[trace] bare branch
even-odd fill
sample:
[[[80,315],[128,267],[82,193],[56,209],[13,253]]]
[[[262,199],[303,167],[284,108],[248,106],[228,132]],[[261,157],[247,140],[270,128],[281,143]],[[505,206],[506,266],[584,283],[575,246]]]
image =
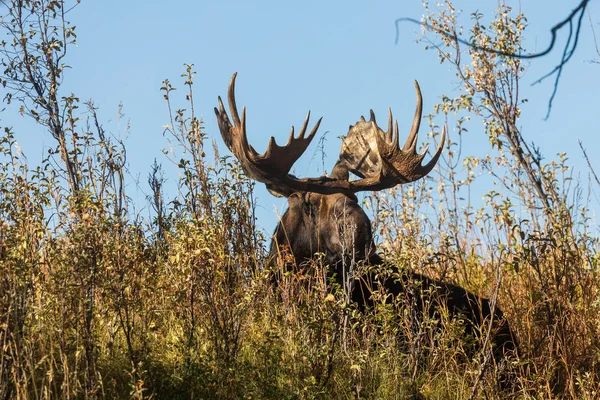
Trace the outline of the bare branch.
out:
[[[568,25],[569,32],[566,44],[559,64],[551,71],[534,82],[532,86],[555,74],[554,88],[548,103],[548,110],[545,119],[549,117],[554,99],[558,89],[558,84],[564,67],[571,58],[577,47],[582,24],[582,19],[590,0],[582,0],[576,8],[563,20],[550,29],[551,39],[547,48],[540,52],[529,54],[520,52],[516,53],[508,52],[488,47],[477,45],[467,40],[458,37],[455,32],[448,32],[440,31],[439,33],[447,38],[451,39],[468,46],[475,50],[482,51],[506,57],[522,59],[533,59],[545,56],[553,51],[556,41],[558,31]],[[399,40],[399,24],[402,22],[411,22],[433,30],[433,27],[425,22],[410,18],[400,18],[395,21],[396,29],[396,36],[395,43],[397,44]]]

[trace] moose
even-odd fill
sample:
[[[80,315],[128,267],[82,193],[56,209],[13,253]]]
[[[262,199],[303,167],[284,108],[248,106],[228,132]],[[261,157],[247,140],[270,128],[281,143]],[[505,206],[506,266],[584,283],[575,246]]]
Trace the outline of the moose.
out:
[[[309,111],[297,137],[292,128],[286,145],[280,147],[272,136],[264,154],[259,154],[248,141],[246,130],[246,111],[244,106],[240,119],[235,98],[236,72],[229,83],[228,98],[231,121],[220,97],[215,111],[222,138],[249,177],[265,184],[271,194],[288,198],[288,207],[275,230],[270,249],[269,259],[272,264],[289,265],[290,253],[294,266],[306,265],[318,253],[340,283],[347,274],[347,266],[359,262],[369,265],[382,265],[385,261],[376,251],[369,218],[358,202],[356,193],[363,191],[378,191],[415,181],[427,175],[435,166],[442,152],[447,130],[443,128],[439,144],[430,161],[422,165],[428,150],[420,154],[416,153],[417,137],[422,115],[422,98],[419,86],[415,80],[417,101],[412,127],[403,148],[399,144],[398,122],[393,120],[391,108],[388,112],[388,127],[385,132],[378,126],[372,109],[368,121],[363,118],[350,128],[343,142],[339,158],[330,175],[316,178],[298,178],[290,174],[290,169],[311,143],[321,123],[320,118],[306,136],[310,115]],[[446,307],[451,315],[464,317],[466,332],[473,334],[486,324],[494,324],[492,340],[494,358],[498,361],[506,354],[516,352],[516,343],[508,324],[499,308],[493,306],[489,300],[476,295],[456,285],[439,281],[417,273],[408,272],[376,283],[393,296],[411,296],[418,313],[435,313],[437,308]],[[375,277],[356,276],[350,298],[364,309],[373,305],[371,298]],[[424,303],[437,304],[425,311]],[[351,181],[350,173],[359,178]]]

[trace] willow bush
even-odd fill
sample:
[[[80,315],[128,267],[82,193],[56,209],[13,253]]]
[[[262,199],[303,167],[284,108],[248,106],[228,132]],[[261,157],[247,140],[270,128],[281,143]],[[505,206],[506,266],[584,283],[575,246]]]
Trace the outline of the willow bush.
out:
[[[468,398],[595,398],[599,389],[598,239],[591,225],[591,212],[574,194],[583,189],[572,180],[566,154],[545,163],[517,130],[521,100],[517,87],[526,67],[517,59],[463,46],[455,38],[463,31],[450,1],[426,9],[424,41],[436,44],[442,62],[452,65],[464,90],[457,97],[445,97],[432,113],[457,122],[436,177],[366,197],[364,205],[371,211],[380,251],[398,268],[358,266],[386,276],[413,271],[462,285],[474,293],[494,300],[504,311],[519,343],[519,355],[501,365],[492,365],[472,342],[485,341],[485,331],[466,341],[461,321],[443,313],[416,322],[404,297],[390,301],[382,289],[374,293],[375,308],[363,312],[347,302],[343,289],[327,278],[327,267],[317,259],[311,269],[285,273],[276,286],[265,263],[267,239],[255,226],[253,186],[234,159],[221,156],[204,131],[194,108],[194,70],[188,64],[182,76],[185,93],[179,98],[172,83],[165,79],[162,88],[169,116],[163,135],[171,145],[164,162],[173,162],[179,171],[178,193],[165,193],[165,173],[157,161],[148,176],[150,219],[135,213],[124,182],[127,152],[118,136],[105,132],[98,108],[62,91],[67,49],[75,42],[75,29],[63,17],[72,4],[57,0],[7,1],[8,13],[0,24],[13,40],[2,43],[3,83],[10,91],[5,101],[18,104],[22,113],[38,122],[56,141],[40,166],[29,166],[15,138],[20,134],[4,128],[0,141],[0,398]],[[489,22],[477,12],[469,29],[471,41],[484,47],[519,53],[526,20],[503,4]],[[458,137],[477,133],[472,118],[481,121],[490,143],[489,154],[461,157]],[[507,371],[513,382],[507,386],[497,385]],[[482,202],[474,194],[486,187]],[[432,137],[440,130],[431,124]]]

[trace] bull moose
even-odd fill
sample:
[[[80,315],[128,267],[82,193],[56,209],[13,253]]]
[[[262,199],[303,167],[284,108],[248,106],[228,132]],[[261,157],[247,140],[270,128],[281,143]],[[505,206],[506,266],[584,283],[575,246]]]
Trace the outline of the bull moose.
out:
[[[287,197],[289,205],[275,230],[270,249],[269,262],[283,264],[283,253],[289,250],[296,267],[308,262],[318,253],[324,256],[324,261],[341,284],[348,272],[344,269],[353,263],[360,262],[370,265],[380,265],[385,262],[377,253],[373,240],[370,220],[358,203],[356,193],[362,191],[378,191],[415,181],[427,175],[436,164],[442,152],[447,130],[442,130],[440,142],[430,161],[421,165],[427,151],[420,154],[416,153],[417,137],[422,115],[422,100],[419,84],[415,81],[417,101],[412,127],[404,146],[400,149],[398,127],[389,109],[388,129],[384,131],[377,125],[373,110],[368,121],[363,118],[351,127],[343,142],[339,158],[330,175],[316,178],[298,178],[290,174],[290,169],[307,148],[317,132],[321,119],[317,121],[310,133],[306,135],[310,117],[309,112],[297,137],[292,128],[286,145],[280,147],[272,136],[264,154],[259,154],[248,141],[246,131],[246,111],[244,106],[240,119],[235,98],[235,85],[236,73],[232,76],[228,91],[228,99],[231,121],[220,97],[215,111],[222,138],[249,177],[265,184],[272,195]],[[467,332],[474,333],[486,323],[494,322],[493,339],[495,360],[502,358],[506,352],[516,351],[516,345],[510,329],[499,308],[492,306],[489,300],[469,292],[461,287],[429,278],[420,274],[408,272],[378,283],[394,296],[411,296],[416,308],[423,315],[424,298],[433,299],[435,304],[446,307],[451,315],[464,317]],[[365,309],[372,305],[371,294],[373,277],[353,277],[352,299]],[[436,313],[435,306],[428,308],[427,312]],[[350,180],[350,173],[355,175],[360,179]]]

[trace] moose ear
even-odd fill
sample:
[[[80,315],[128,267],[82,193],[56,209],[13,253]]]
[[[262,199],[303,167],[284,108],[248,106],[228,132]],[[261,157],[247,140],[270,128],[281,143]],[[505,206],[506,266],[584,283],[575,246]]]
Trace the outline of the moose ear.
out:
[[[342,158],[339,158],[332,171],[329,177],[336,180],[349,180],[349,171],[346,160]]]

